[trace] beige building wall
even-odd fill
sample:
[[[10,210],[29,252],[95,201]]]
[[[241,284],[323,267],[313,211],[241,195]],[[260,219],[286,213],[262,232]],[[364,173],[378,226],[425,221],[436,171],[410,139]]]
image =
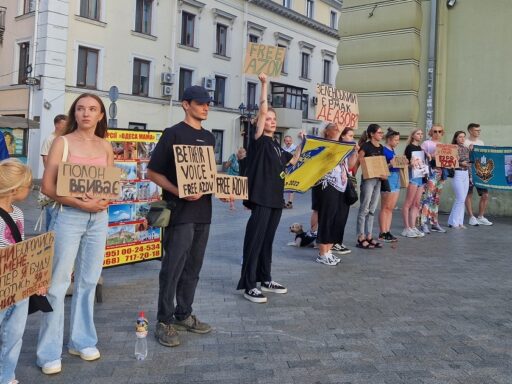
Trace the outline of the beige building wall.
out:
[[[377,122],[385,126],[389,125],[406,134],[414,127],[426,128],[429,35],[431,31],[431,1],[399,0],[368,1],[364,0],[345,0],[340,21],[341,42],[338,47],[338,59],[340,66],[336,83],[339,88],[357,92],[359,96],[362,129],[370,122]],[[443,141],[449,144],[456,130],[465,130],[469,122],[481,123],[482,138],[487,145],[512,146],[512,123],[509,112],[512,102],[510,87],[512,76],[507,64],[512,58],[508,36],[512,36],[512,26],[509,21],[512,14],[512,4],[506,0],[493,1],[491,7],[488,3],[475,0],[458,0],[453,8],[448,8],[445,1],[438,1],[436,51],[436,69],[434,75],[434,121],[445,126],[446,134]],[[511,193],[492,191],[488,210],[490,215],[512,215]],[[453,202],[453,194],[448,180],[441,201],[441,210],[449,211]],[[478,203],[475,192],[474,209]],[[405,146],[402,142],[399,152]]]

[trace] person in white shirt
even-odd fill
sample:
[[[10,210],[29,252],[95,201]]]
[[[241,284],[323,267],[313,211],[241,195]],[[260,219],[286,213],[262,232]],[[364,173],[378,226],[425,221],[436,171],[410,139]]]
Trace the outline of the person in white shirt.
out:
[[[47,160],[49,152],[55,138],[59,136],[63,135],[66,129],[67,121],[67,116],[63,114],[55,115],[54,122],[54,131],[45,140],[41,148],[40,154],[42,158],[44,167],[46,168]],[[53,215],[55,211],[55,205],[53,200],[44,195],[40,191],[39,201],[45,212],[45,230],[48,231],[52,229],[52,225]]]
[[[286,135],[283,140],[284,144],[285,145],[281,148],[285,151],[293,155],[297,147],[293,142],[292,136]],[[285,196],[285,201],[284,208],[288,208],[289,209],[293,208],[293,204],[294,194],[293,192],[289,192],[284,195],[288,196],[287,200]]]
[[[472,209],[473,185],[471,178],[470,179],[469,190],[465,202],[466,209],[469,217],[469,225],[475,226],[482,225],[488,226],[494,224],[484,217],[485,210],[486,210],[489,198],[489,194],[487,189],[476,187],[479,197],[480,195],[478,217],[475,217]],[[484,143],[480,138],[481,129],[480,124],[474,123],[470,123],[467,128],[469,134],[466,138],[464,144],[467,147],[472,150],[474,145],[482,146]]]

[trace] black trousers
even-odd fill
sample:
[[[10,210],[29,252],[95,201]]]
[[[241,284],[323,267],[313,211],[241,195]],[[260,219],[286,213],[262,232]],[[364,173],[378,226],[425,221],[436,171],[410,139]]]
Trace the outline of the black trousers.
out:
[[[244,241],[243,252],[243,262],[240,279],[238,284],[237,289],[245,289],[249,290],[255,288],[258,282],[267,281],[271,281],[272,248],[275,234],[282,214],[282,209],[264,207],[258,205],[254,205],[251,212],[251,215],[247,223]]]
[[[347,222],[350,206],[346,205],[344,192],[340,192],[330,185],[327,185],[326,188],[322,188],[322,184],[314,187],[316,191],[318,199],[318,230],[317,243],[322,244],[333,244],[337,243],[341,244],[343,242],[345,227]]]
[[[199,274],[202,267],[205,251],[209,235],[210,224],[203,224],[188,223],[171,226],[166,229],[164,241],[165,253],[161,265],[161,270],[159,276],[159,291],[157,321],[170,324],[174,316],[177,320],[183,320],[191,315],[195,292],[199,279]],[[173,303],[176,298],[176,307]]]

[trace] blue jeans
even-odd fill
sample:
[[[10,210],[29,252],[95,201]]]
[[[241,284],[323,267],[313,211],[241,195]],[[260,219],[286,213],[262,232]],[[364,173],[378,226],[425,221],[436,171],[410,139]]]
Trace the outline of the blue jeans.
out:
[[[97,343],[97,336],[94,324],[93,314],[96,285],[101,274],[108,226],[108,218],[107,211],[96,213],[89,213],[72,207],[64,206],[55,213],[55,248],[52,271],[52,280],[47,297],[53,308],[53,312],[43,313],[37,348],[37,363],[40,367],[49,362],[61,359],[63,343],[64,323],[64,302],[66,291],[71,281],[71,276],[74,267],[74,289],[71,305],[70,334],[68,348],[79,350],[89,347],[94,347]]]
[[[374,214],[379,204],[380,196],[381,180],[378,178],[370,178],[362,181],[360,189],[360,205],[357,220],[357,237],[365,235],[368,238],[372,236]]]
[[[44,207],[45,215],[45,232],[47,232],[53,230],[53,227],[55,223],[55,217],[60,205],[56,204],[53,202],[51,202]]]
[[[22,344],[22,339],[28,314],[28,298],[6,308],[0,312],[0,384],[4,384],[8,383],[15,378],[15,370],[19,357]]]

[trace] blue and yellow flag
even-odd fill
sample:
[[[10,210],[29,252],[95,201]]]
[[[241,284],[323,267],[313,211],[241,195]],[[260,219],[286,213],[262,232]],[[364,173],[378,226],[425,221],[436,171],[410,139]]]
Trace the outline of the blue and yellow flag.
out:
[[[321,178],[331,171],[350,154],[354,147],[354,144],[345,144],[313,136],[306,136],[302,145],[302,152],[296,165],[287,166],[285,180],[285,191],[296,192],[305,192],[315,185]]]

